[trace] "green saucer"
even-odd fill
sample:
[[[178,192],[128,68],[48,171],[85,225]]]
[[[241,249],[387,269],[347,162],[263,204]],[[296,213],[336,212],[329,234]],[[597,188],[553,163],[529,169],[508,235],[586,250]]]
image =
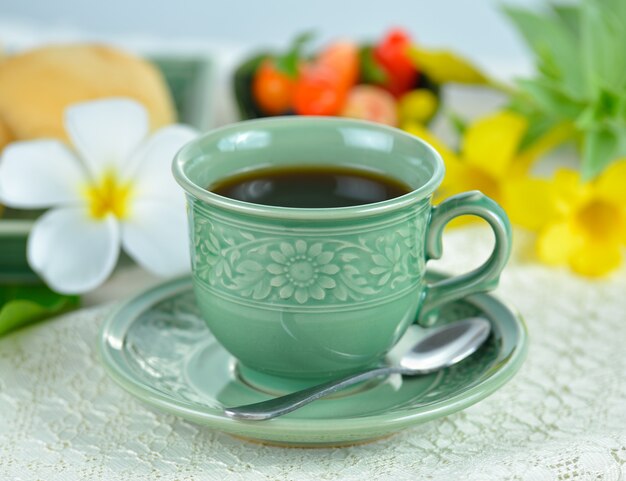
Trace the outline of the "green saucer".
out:
[[[285,416],[268,421],[241,421],[228,418],[223,412],[224,407],[245,404],[268,399],[271,395],[243,379],[236,362],[211,335],[197,310],[190,277],[165,283],[138,296],[121,306],[105,321],[101,333],[100,347],[104,364],[111,376],[125,389],[143,401],[161,410],[178,415],[190,421],[237,436],[266,443],[301,446],[320,446],[353,444],[386,436],[410,426],[442,417],[470,406],[496,391],[515,374],[524,360],[528,339],[522,319],[494,297],[482,294],[446,306],[442,312],[442,321],[449,322],[468,316],[483,316],[492,323],[492,334],[486,343],[471,357],[455,366],[431,375],[412,378],[396,376],[363,385],[316,402]],[[387,362],[393,363],[420,334],[420,328],[413,326],[389,355]],[[443,276],[431,273],[427,276],[433,279]]]

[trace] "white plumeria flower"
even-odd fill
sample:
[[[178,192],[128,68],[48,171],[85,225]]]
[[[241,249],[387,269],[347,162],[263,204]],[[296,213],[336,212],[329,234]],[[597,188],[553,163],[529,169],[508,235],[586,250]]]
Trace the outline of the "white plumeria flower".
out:
[[[193,129],[180,125],[167,126],[149,136],[149,121],[146,108],[131,99],[114,98],[77,104],[65,110],[65,127],[75,151],[59,140],[39,140],[16,142],[6,147],[0,162],[0,201],[9,207],[34,209],[54,207],[36,220],[28,240],[27,253],[29,264],[53,289],[61,293],[73,294],[86,292],[98,286],[107,279],[116,265],[121,246],[138,264],[157,275],[168,276],[182,273],[189,269],[189,259],[184,196],[171,176],[171,162],[176,152],[197,134]]]

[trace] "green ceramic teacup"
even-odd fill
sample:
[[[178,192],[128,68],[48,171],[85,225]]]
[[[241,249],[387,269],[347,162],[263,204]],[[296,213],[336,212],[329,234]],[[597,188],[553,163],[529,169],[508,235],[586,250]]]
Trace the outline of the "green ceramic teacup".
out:
[[[318,380],[358,370],[379,362],[415,320],[425,326],[435,321],[438,307],[452,300],[494,288],[510,253],[511,231],[505,212],[493,201],[476,191],[452,197],[433,208],[431,197],[444,176],[444,165],[438,153],[422,140],[401,131],[371,123],[336,118],[286,117],[242,122],[217,129],[183,147],[174,162],[174,175],[187,194],[191,237],[193,281],[200,310],[214,336],[249,370],[280,377]],[[365,169],[396,178],[411,186],[413,191],[398,198],[360,206],[323,209],[302,209],[257,205],[223,197],[204,189],[215,182],[252,169],[293,165],[335,165]],[[441,236],[444,227],[452,218],[468,214],[484,218],[495,232],[495,249],[486,263],[471,273],[427,286],[424,279],[426,261],[442,256]]]

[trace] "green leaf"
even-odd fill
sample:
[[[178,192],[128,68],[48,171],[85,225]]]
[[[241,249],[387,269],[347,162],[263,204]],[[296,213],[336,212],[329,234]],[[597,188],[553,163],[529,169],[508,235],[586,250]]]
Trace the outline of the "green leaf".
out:
[[[542,116],[534,119],[529,118],[528,127],[521,141],[520,140],[519,150],[522,151],[537,143],[542,138],[552,130],[555,126],[559,124],[559,121],[554,119],[548,118]]]
[[[622,121],[620,118],[622,113],[622,99],[616,94],[601,89],[594,103],[588,105],[576,119],[575,125],[581,130],[591,130],[601,126],[607,126],[612,124],[617,127]]]
[[[533,79],[531,80],[519,80],[518,84],[529,96],[535,103],[539,109],[549,113],[553,116],[565,119],[572,119],[577,117],[584,108],[584,104],[570,97],[565,93],[555,84],[544,79]]]
[[[555,13],[547,14],[540,14],[525,10],[512,7],[505,7],[504,11],[516,26],[537,57],[539,70],[548,77],[559,81],[569,96],[580,98],[585,97],[585,79],[580,68],[579,40],[569,24],[562,17]]]
[[[459,138],[463,137],[467,129],[467,121],[459,116],[456,112],[450,110],[446,112],[446,116],[453,128],[454,128],[455,132]]]
[[[626,95],[622,95],[619,101],[618,112],[618,117],[622,119],[624,121],[626,121]]]
[[[622,98],[618,93],[610,91],[606,89],[602,89],[600,92],[598,97],[595,102],[598,112],[602,114],[602,118],[611,118],[620,116],[621,112],[621,103],[624,94],[622,91]]]
[[[288,51],[283,55],[274,58],[276,68],[290,77],[294,79],[298,77],[300,60],[302,58],[304,49],[314,37],[315,33],[312,31],[308,31],[298,35],[293,41]]]
[[[54,292],[45,286],[39,285],[35,286],[0,286],[0,336],[21,327],[53,316],[77,307],[79,303],[79,297],[62,295]]]
[[[600,129],[586,132],[583,139],[582,154],[582,174],[583,180],[591,180],[596,176],[614,160],[619,156],[620,146],[620,139],[611,129]]]
[[[623,93],[626,86],[626,57],[623,51],[626,41],[626,9],[624,0],[587,0],[582,2],[581,9],[581,22],[582,62],[590,89],[589,94],[594,95],[596,91],[603,88]]]
[[[549,125],[555,124],[555,120],[547,115],[541,110],[538,109],[536,103],[532,101],[528,93],[521,91],[511,99],[505,110],[511,111],[523,116],[527,119],[527,129],[520,142],[519,151],[523,150],[533,143],[549,130]]]
[[[533,145],[533,139],[539,139],[553,128],[565,126],[572,131],[564,133],[578,142],[582,159],[581,168],[583,176],[587,179],[594,177],[613,161],[626,155],[626,56],[623,52],[626,41],[626,0],[581,0],[578,4],[553,6],[549,11],[541,13],[508,7],[506,12],[535,53],[537,65],[537,75],[532,79],[519,82],[520,92],[513,97],[511,108],[522,113],[529,119],[529,128],[522,145]]]
[[[359,49],[359,59],[360,83],[372,84],[379,85],[384,84],[388,81],[388,76],[386,72],[376,61],[374,57],[374,48],[370,45],[365,45]]]
[[[572,34],[577,37],[580,35],[580,10],[578,5],[570,4],[558,4],[552,6],[553,11],[559,18],[562,24],[569,29]]]

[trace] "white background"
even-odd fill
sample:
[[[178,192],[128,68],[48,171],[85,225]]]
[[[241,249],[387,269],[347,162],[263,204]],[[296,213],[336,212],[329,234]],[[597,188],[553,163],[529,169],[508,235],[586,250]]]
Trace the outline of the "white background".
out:
[[[318,32],[320,42],[341,36],[361,40],[376,39],[390,26],[399,25],[409,30],[418,42],[430,47],[450,47],[466,55],[498,77],[508,77],[512,74],[526,71],[529,63],[524,45],[501,11],[502,2],[490,0],[299,0],[221,0],[183,0],[166,2],[149,0],[0,0],[0,20],[3,24],[26,25],[54,31],[75,31],[95,37],[155,37],[161,42],[176,42],[201,41],[251,48],[257,46],[282,47],[297,33],[310,28]],[[547,2],[539,0],[507,0],[506,4],[528,5],[536,8]]]

